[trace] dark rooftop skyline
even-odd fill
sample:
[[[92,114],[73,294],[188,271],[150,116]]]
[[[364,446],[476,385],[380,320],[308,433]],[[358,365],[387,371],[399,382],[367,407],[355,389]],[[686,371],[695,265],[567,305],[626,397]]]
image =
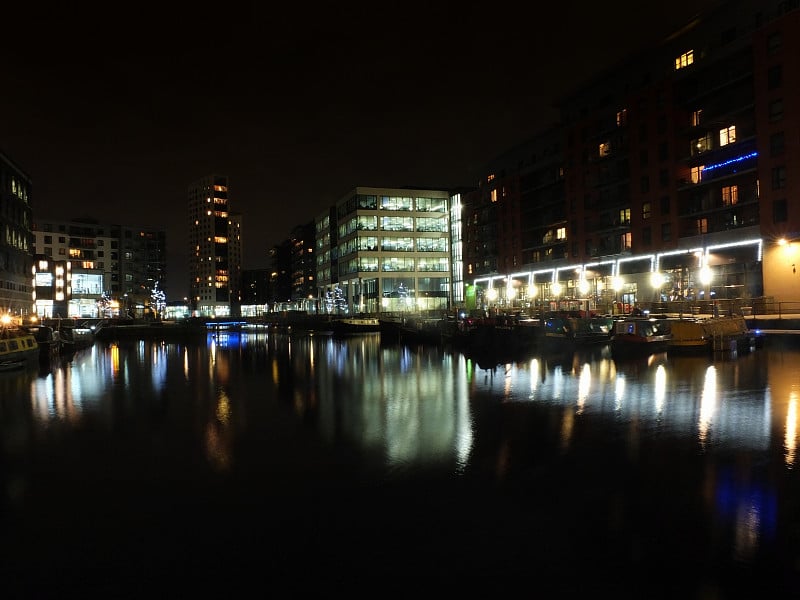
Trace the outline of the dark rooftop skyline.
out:
[[[4,9],[4,35],[0,37],[4,66],[0,113],[0,150],[32,177],[34,218],[64,220],[88,215],[102,222],[166,227],[168,235],[168,299],[182,298],[187,291],[187,187],[194,181],[213,172],[229,176],[231,209],[244,215],[244,269],[266,268],[268,250],[356,186],[452,188],[475,185],[488,162],[556,122],[555,100],[622,59],[667,35],[713,1],[658,4],[631,2],[541,5],[397,2],[278,6],[236,0],[220,4],[144,2],[121,12],[104,4],[10,6]]]

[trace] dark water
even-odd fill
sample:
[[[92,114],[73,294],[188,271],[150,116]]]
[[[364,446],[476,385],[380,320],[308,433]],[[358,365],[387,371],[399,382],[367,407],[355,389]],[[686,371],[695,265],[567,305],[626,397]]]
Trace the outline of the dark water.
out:
[[[377,334],[343,339],[244,332],[211,338],[206,346],[140,342],[100,344],[42,372],[0,373],[2,597],[257,597],[344,593],[376,597],[441,593],[520,593],[530,597],[579,596],[599,592],[639,598],[800,597],[800,487],[798,446],[800,350],[768,341],[766,348],[738,356],[679,358],[663,355],[616,363],[605,350],[528,359],[488,370],[447,349],[383,343]]]

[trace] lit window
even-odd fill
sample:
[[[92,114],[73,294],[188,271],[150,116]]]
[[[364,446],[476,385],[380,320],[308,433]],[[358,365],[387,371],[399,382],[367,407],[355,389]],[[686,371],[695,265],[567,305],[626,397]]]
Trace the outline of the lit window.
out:
[[[706,152],[712,149],[712,140],[710,133],[702,137],[691,141],[691,155],[696,155],[701,153]]]
[[[496,189],[492,189],[490,193],[490,198],[492,203],[496,203],[497,201],[497,191]]]
[[[566,229],[565,227],[561,227],[557,229],[556,234],[556,238],[561,240],[562,239],[566,239]]]
[[[705,218],[701,218],[696,220],[696,234],[703,234],[708,233],[708,220]]]
[[[676,60],[675,58],[675,70],[678,70],[687,67],[693,63],[693,50],[690,50],[680,55]]]
[[[719,134],[720,146],[724,146],[728,144],[734,143],[736,140],[736,129],[735,124],[726,128],[720,129]]]
[[[632,235],[630,231],[620,235],[620,250],[623,251],[630,250],[632,245]]]
[[[624,126],[627,122],[627,108],[617,112],[616,117],[616,123],[618,127]]]
[[[693,127],[699,126],[701,124],[702,114],[702,109],[699,109],[692,112],[691,123]]]
[[[729,206],[737,204],[738,200],[738,186],[733,185],[731,186],[726,186],[722,188],[722,200],[724,206]]]
[[[642,206],[642,218],[645,219],[649,219],[651,215],[651,206],[650,202],[644,202]]]
[[[704,166],[698,166],[696,167],[692,167],[691,172],[691,182],[695,184],[702,182],[702,173],[704,169]]]
[[[598,153],[600,157],[605,157],[609,155],[610,153],[610,143],[608,142],[604,142],[599,145],[599,149]]]

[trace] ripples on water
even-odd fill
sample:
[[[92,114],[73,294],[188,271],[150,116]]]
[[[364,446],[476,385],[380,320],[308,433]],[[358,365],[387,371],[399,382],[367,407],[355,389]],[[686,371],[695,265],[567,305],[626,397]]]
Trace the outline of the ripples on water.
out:
[[[279,530],[288,553],[271,557],[287,569],[294,556],[327,557],[329,566],[317,570],[347,579],[347,567],[324,551],[334,533],[380,545],[387,541],[374,531],[389,528],[397,543],[411,544],[440,530],[438,544],[416,550],[432,560],[437,547],[448,547],[446,563],[463,577],[476,570],[513,579],[534,571],[568,576],[563,589],[572,589],[570,563],[584,570],[623,569],[623,581],[664,564],[690,565],[682,574],[664,566],[687,593],[746,585],[755,569],[779,585],[798,574],[797,455],[798,350],[767,348],[735,357],[674,357],[664,354],[619,362],[606,349],[529,358],[485,368],[455,350],[381,342],[379,334],[351,337],[221,333],[200,346],[149,342],[97,345],[41,372],[0,374],[0,401],[7,514],[32,527],[45,542],[43,546],[20,544],[18,556],[56,559],[52,550],[71,547],[64,539],[52,543],[44,520],[61,498],[75,519],[56,518],[69,532],[94,530],[102,523],[127,536],[147,522],[126,517],[119,526],[113,506],[143,505],[157,514],[154,527],[167,529],[174,518],[198,549],[209,544],[175,506],[205,506],[201,520],[234,519],[229,536],[276,534],[273,507],[281,505],[288,520]],[[346,546],[376,574],[392,569],[365,549]],[[154,560],[165,560],[166,548],[186,552],[181,540],[164,543]],[[396,548],[385,550],[394,565],[409,558]],[[313,519],[296,529],[289,523],[302,514]],[[109,541],[99,529],[89,536],[100,544]],[[593,563],[576,557],[594,554]]]

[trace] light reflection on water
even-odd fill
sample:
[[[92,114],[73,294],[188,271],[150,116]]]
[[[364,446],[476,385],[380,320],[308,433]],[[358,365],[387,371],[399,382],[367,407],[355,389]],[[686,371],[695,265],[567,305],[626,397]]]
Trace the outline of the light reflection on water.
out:
[[[18,470],[19,481],[45,477],[47,459],[65,450],[60,444],[84,445],[83,435],[96,440],[121,477],[129,470],[213,479],[222,476],[275,478],[308,467],[295,448],[281,455],[286,440],[313,439],[315,451],[332,456],[344,449],[357,470],[381,480],[413,481],[423,473],[503,484],[534,494],[525,502],[552,511],[574,509],[583,495],[606,497],[611,518],[602,503],[582,506],[585,516],[624,530],[642,526],[617,505],[626,486],[620,468],[639,483],[628,507],[658,502],[659,518],[649,525],[668,538],[670,518],[695,521],[696,543],[735,561],[750,562],[798,522],[792,515],[780,514],[777,507],[795,505],[797,492],[784,481],[795,470],[797,441],[798,350],[768,348],[736,357],[675,357],[659,354],[637,360],[614,361],[606,349],[530,358],[486,369],[460,353],[440,348],[382,343],[379,334],[340,339],[322,335],[281,335],[249,332],[217,334],[204,345],[144,342],[97,345],[50,369],[0,376],[0,414],[8,463]],[[81,463],[69,464],[76,480],[98,457],[82,452]],[[7,490],[7,501],[21,508],[24,498]],[[315,454],[311,464],[326,462]]]

